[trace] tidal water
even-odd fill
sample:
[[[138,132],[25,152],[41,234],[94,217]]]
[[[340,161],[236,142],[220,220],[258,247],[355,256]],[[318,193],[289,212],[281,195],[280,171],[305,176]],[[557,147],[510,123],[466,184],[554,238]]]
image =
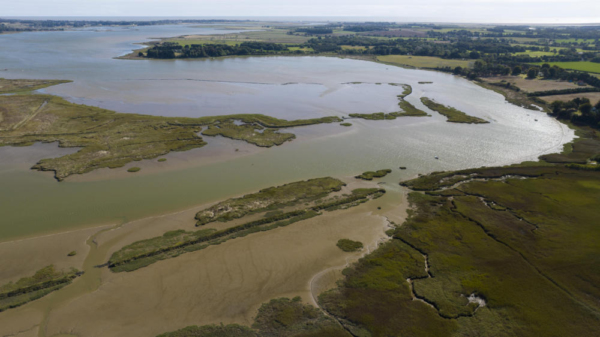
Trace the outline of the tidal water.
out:
[[[414,92],[406,99],[416,106],[431,113],[432,117],[405,117],[390,121],[351,120],[352,127],[346,128],[335,124],[290,129],[299,139],[276,148],[261,149],[233,140],[208,138],[209,146],[184,153],[170,154],[163,168],[150,161],[134,164],[143,168],[139,174],[126,174],[125,169],[104,170],[58,183],[49,174],[28,170],[39,159],[71,153],[77,149],[59,149],[52,143],[25,148],[0,147],[0,241],[109,222],[120,222],[181,209],[287,182],[322,176],[348,177],[369,170],[407,166],[407,171],[396,171],[384,180],[392,193],[398,190],[397,182],[426,172],[515,163],[535,159],[542,154],[560,151],[574,136],[572,131],[543,113],[523,109],[507,103],[502,96],[463,79],[437,72],[406,69],[364,61],[325,57],[258,57],[196,60],[121,60],[113,58],[140,47],[134,44],[155,38],[194,34],[218,34],[232,31],[186,26],[159,26],[130,29],[91,30],[0,35],[0,78],[68,79],[74,82],[45,89],[41,92],[59,95],[73,102],[97,106],[127,113],[193,117],[245,113],[259,113],[286,119],[310,118],[334,115],[346,118],[351,113],[391,112],[397,110],[397,97],[403,89],[387,83],[411,84]],[[422,95],[492,122],[484,125],[454,124],[423,106],[419,99]],[[428,80],[433,84],[418,84]]]

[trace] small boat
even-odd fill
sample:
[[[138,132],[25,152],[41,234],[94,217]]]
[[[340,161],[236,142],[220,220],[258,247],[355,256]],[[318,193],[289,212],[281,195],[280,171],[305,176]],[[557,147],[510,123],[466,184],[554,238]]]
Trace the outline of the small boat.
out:
[[[434,157],[436,160],[440,158],[437,156]]]
[[[535,119],[536,122],[539,120]]]

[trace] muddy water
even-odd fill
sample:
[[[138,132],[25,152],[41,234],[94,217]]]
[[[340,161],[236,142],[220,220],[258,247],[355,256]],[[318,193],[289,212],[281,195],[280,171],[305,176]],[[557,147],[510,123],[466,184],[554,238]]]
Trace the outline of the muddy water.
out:
[[[0,36],[0,58],[5,78],[49,78],[72,79],[74,83],[47,88],[45,92],[60,95],[74,102],[96,105],[121,111],[173,116],[197,116],[236,113],[261,113],[282,118],[309,118],[328,115],[346,116],[353,112],[395,111],[400,88],[386,83],[405,83],[413,86],[413,93],[406,100],[427,111],[418,98],[426,96],[492,122],[485,125],[466,125],[447,123],[444,117],[432,112],[432,118],[405,117],[392,121],[351,120],[354,126],[324,125],[292,129],[299,139],[279,147],[266,150],[233,140],[209,139],[206,147],[188,152],[168,155],[165,164],[149,161],[134,164],[143,170],[136,174],[125,173],[127,168],[99,171],[58,183],[49,174],[27,170],[39,159],[69,153],[70,149],[57,149],[51,144],[29,148],[0,148],[0,241],[106,223],[121,223],[155,214],[165,213],[291,181],[322,176],[350,176],[366,170],[407,166],[407,171],[396,171],[386,180],[392,190],[397,181],[432,171],[506,164],[534,159],[541,154],[557,151],[574,137],[572,132],[542,113],[522,109],[507,103],[502,96],[450,75],[426,71],[403,69],[364,61],[319,57],[270,57],[183,61],[137,61],[112,59],[135,48],[134,43],[157,37],[219,32],[212,29],[180,26],[167,26],[97,32],[87,31],[12,34]],[[418,81],[430,81],[434,84],[420,85]]]

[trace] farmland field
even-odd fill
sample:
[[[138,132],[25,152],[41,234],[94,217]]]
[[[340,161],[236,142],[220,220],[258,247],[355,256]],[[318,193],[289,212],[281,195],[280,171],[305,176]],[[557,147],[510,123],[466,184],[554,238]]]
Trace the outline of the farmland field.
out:
[[[474,62],[474,60],[453,60],[443,59],[436,57],[420,56],[394,55],[378,56],[377,59],[382,62],[397,65],[405,65],[420,68],[450,67],[455,67],[460,66],[464,68],[470,67]]]
[[[576,70],[595,73],[600,73],[600,63],[588,62],[550,62],[549,64],[552,66],[556,65],[562,68],[567,69]],[[537,63],[536,64],[541,65],[544,63]]]

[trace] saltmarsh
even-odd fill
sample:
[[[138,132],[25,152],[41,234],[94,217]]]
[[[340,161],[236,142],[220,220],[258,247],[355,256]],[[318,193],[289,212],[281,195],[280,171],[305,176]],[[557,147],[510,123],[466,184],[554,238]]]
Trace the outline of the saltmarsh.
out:
[[[277,132],[279,128],[292,127],[326,123],[341,122],[338,117],[326,117],[315,119],[288,121],[262,115],[250,114],[205,117],[201,118],[184,118],[149,116],[134,114],[124,114],[89,106],[74,104],[55,96],[23,94],[0,97],[0,145],[27,146],[37,142],[58,142],[60,147],[81,147],[78,152],[63,157],[41,160],[32,168],[44,171],[54,171],[56,179],[60,181],[73,174],[82,174],[100,168],[119,168],[130,162],[155,158],[173,151],[184,151],[204,146],[206,143],[198,134],[203,128],[209,126],[203,133],[208,136],[220,135],[265,147],[279,145],[294,138],[293,134]],[[11,82],[14,90],[26,89],[35,84],[15,82]],[[239,126],[233,123],[238,120]]]
[[[149,265],[160,260],[176,257],[184,253],[200,250],[212,245],[219,244],[232,239],[285,226],[320,215],[325,211],[330,211],[352,207],[383,195],[385,191],[377,188],[352,190],[350,194],[328,196],[333,192],[339,191],[344,183],[336,179],[330,178],[321,178],[274,187],[239,198],[227,200],[199,213],[199,224],[215,221],[225,221],[239,218],[252,213],[268,211],[263,218],[220,230],[206,229],[190,232],[184,230],[170,231],[159,237],[138,241],[124,247],[112,255],[107,265],[115,272],[132,271]],[[276,212],[271,210],[285,206],[294,206],[302,203],[302,207],[292,210]]]
[[[398,101],[399,99],[398,106],[403,110],[401,111],[386,113],[381,112],[366,114],[361,114],[357,113],[349,114],[350,117],[356,118],[360,118],[368,120],[393,120],[399,117],[420,117],[431,116],[423,111],[417,108],[406,100],[404,100],[406,96],[410,95],[412,92],[412,88],[410,85],[393,83],[388,83],[389,85],[398,86],[402,86],[404,90],[402,94],[397,95]]]
[[[371,171],[363,172],[362,174],[355,177],[355,178],[365,180],[373,180],[373,178],[379,178],[384,177],[388,174],[392,172],[392,170],[390,169],[381,169],[383,170]]]
[[[10,283],[0,286],[0,312],[8,309],[17,307],[42,297],[71,283],[77,276],[82,275],[79,271],[73,268],[65,272],[56,270],[52,264],[39,270],[32,277],[24,277],[14,283]]]
[[[490,123],[486,120],[468,115],[467,114],[452,107],[437,103],[426,97],[422,97],[421,100],[423,104],[432,110],[436,111],[441,114],[447,117],[447,122],[458,123],[481,124]]]
[[[242,197],[229,199],[219,203],[207,209],[197,213],[196,218],[198,221],[197,225],[203,225],[211,222],[218,221],[223,222],[239,218],[252,213],[276,209],[286,206],[290,206],[322,198],[331,192],[340,191],[346,183],[334,178],[326,177],[291,183],[280,186],[267,188],[255,193],[246,195]]]
[[[399,335],[422,336],[559,336],[598,335],[600,331],[600,293],[594,285],[600,283],[599,252],[600,228],[597,224],[597,204],[600,187],[600,173],[594,171],[572,170],[568,166],[541,163],[501,168],[487,168],[450,172],[441,172],[402,183],[414,189],[427,190],[428,194],[411,192],[408,199],[414,207],[405,223],[390,233],[393,239],[346,271],[341,287],[320,296],[320,304],[343,323],[347,329],[375,336]],[[573,149],[588,151],[577,155],[593,158],[599,153],[589,145]],[[597,133],[591,129],[585,134],[587,143],[600,144]]]

